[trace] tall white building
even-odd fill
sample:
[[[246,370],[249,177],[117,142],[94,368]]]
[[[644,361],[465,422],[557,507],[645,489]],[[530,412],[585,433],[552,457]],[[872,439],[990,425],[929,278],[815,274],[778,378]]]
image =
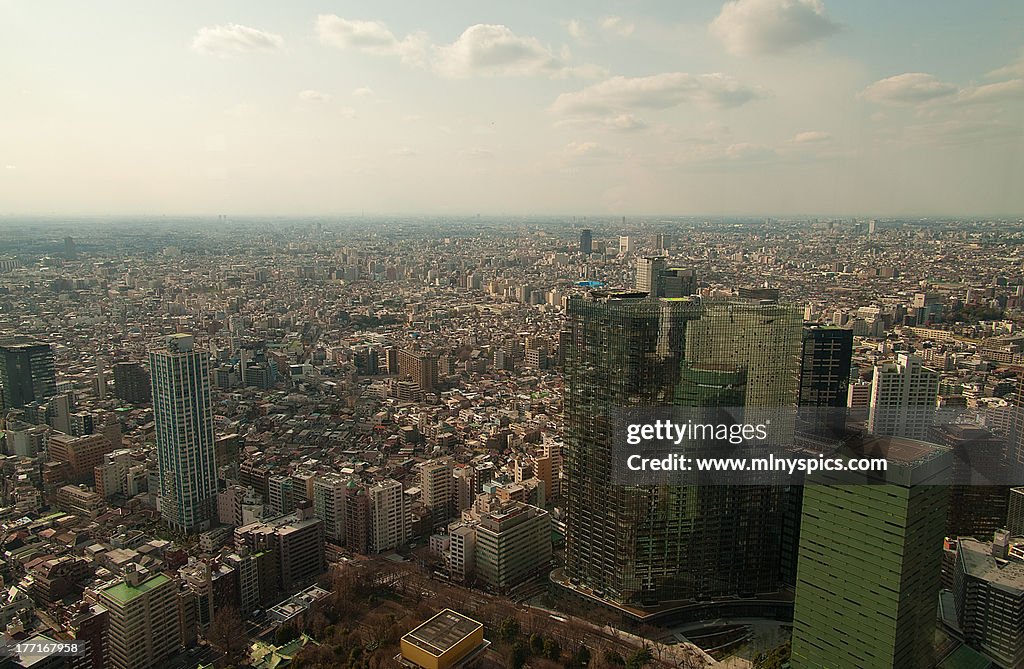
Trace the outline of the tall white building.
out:
[[[325,475],[316,477],[313,482],[313,503],[314,515],[323,521],[326,539],[341,545],[345,538],[345,498],[347,490],[347,480],[339,476]]]
[[[164,345],[149,352],[160,488],[159,505],[163,519],[172,527],[187,532],[198,532],[208,529],[216,507],[217,484],[209,357],[206,353],[194,349],[194,336],[187,334],[175,334],[165,338]]]
[[[658,276],[666,270],[666,262],[664,258],[643,256],[636,259],[636,265],[635,286],[636,290],[652,294],[655,292],[656,283]]]
[[[420,474],[420,486],[423,505],[430,510],[434,528],[445,526],[454,514],[454,490],[455,483],[451,461],[446,459],[436,459],[422,463]]]
[[[391,478],[370,486],[368,490],[370,513],[370,553],[380,553],[397,548],[406,542],[409,532],[409,511],[406,504],[404,489],[401,483]]]
[[[936,405],[940,376],[938,372],[923,365],[922,359],[917,355],[899,354],[896,362],[875,366],[871,390],[868,424],[868,431],[878,435],[898,436],[916,439],[927,439],[932,422],[932,412]]]

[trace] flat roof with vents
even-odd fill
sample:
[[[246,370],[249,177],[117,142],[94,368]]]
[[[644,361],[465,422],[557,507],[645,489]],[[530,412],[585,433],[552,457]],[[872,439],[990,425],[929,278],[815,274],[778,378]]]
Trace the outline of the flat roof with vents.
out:
[[[401,637],[402,659],[407,662],[426,669],[448,669],[478,655],[490,644],[483,638],[483,624],[450,609],[444,609],[428,620]]]

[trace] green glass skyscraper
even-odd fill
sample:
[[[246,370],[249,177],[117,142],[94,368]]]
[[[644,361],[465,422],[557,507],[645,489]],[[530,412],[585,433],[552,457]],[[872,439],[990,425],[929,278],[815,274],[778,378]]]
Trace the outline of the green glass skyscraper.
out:
[[[778,489],[761,486],[623,486],[612,483],[612,413],[618,408],[685,406],[773,408],[796,406],[801,323],[800,310],[761,300],[703,301],[698,298],[651,299],[643,292],[596,292],[569,302],[570,339],[566,365],[567,491],[566,575],[574,585],[582,586],[615,603],[648,605],[670,601],[753,595],[777,590],[781,509]]]
[[[948,449],[924,442],[894,437],[879,437],[865,449],[875,457],[885,456],[890,463],[884,484],[828,485],[829,475],[816,475],[804,489],[791,660],[792,669],[924,669],[934,666],[932,648],[940,584],[941,558],[948,491],[947,485],[952,459]]]

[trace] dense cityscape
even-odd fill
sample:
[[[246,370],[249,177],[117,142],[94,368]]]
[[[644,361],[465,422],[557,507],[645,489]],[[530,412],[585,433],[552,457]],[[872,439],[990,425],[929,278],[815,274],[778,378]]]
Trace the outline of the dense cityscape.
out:
[[[1015,465],[1024,461],[1024,335],[1024,223],[1005,219],[581,217],[6,219],[0,221],[0,524],[4,666],[139,669],[154,667],[551,668],[1024,667],[1024,487]],[[667,406],[826,410],[830,424],[795,420],[786,443],[814,453],[837,447],[837,433],[858,435],[855,448],[889,462],[887,478],[872,485],[675,485],[623,486],[610,476],[616,410]],[[985,470],[988,479],[961,484],[964,469]],[[76,643],[74,653],[54,653],[48,644]]]

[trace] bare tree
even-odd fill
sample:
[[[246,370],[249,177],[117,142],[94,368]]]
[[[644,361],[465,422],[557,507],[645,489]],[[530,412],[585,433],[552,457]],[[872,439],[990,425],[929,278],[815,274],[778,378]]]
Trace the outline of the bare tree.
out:
[[[249,640],[247,630],[237,609],[233,607],[222,607],[215,615],[206,636],[211,645],[224,654],[228,665],[237,664],[247,657],[248,653]]]

